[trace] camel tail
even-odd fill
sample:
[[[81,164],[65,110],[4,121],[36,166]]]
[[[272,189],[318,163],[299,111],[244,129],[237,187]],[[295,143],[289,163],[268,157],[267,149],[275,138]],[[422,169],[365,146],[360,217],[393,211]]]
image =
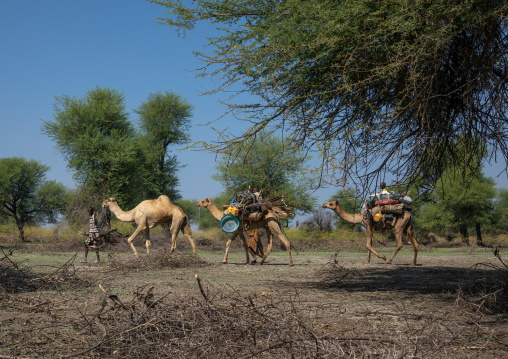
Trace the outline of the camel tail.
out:
[[[190,223],[189,219],[187,215],[185,215],[183,220],[182,222],[181,231],[184,235],[188,234],[184,231],[186,231],[188,227],[189,232],[190,230]]]

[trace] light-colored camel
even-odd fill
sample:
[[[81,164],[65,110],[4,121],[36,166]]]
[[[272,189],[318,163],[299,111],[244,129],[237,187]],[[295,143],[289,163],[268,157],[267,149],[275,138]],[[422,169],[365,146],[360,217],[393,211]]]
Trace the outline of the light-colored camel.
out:
[[[365,227],[367,234],[367,241],[366,246],[368,250],[368,256],[365,263],[369,263],[371,254],[372,253],[378,257],[386,260],[385,255],[379,255],[372,247],[372,241],[375,230],[374,224],[365,217],[365,209],[356,214],[350,214],[345,211],[338,201],[333,201],[322,204],[322,207],[330,209],[336,212],[342,220],[354,224],[361,224]],[[397,246],[394,253],[387,263],[390,264],[398,252],[403,246],[402,239],[402,235],[406,234],[413,244],[414,250],[414,254],[413,265],[416,265],[418,250],[418,244],[413,234],[412,216],[408,212],[404,210],[402,214],[394,214],[395,218],[396,218],[394,227],[389,226],[384,229],[392,229],[397,241]]]
[[[266,231],[268,239],[268,243],[266,251],[262,259],[258,264],[262,265],[271,251],[272,250],[273,234],[274,234],[282,241],[286,248],[289,256],[289,266],[293,266],[289,240],[284,235],[282,232],[280,223],[277,214],[270,209],[267,214],[265,214],[262,220],[249,223],[245,220],[243,223],[244,228],[248,231],[256,230],[263,227]],[[212,198],[207,198],[196,203],[197,206],[207,208],[216,219],[220,221],[225,213],[217,208],[213,202]],[[227,259],[230,245],[233,240],[238,236],[242,239],[246,253],[248,264],[249,260],[247,245],[243,233],[243,229],[241,226],[226,243],[226,249],[223,263],[227,263]]]
[[[166,222],[171,222],[171,245],[170,254],[176,249],[176,239],[180,230],[188,239],[192,247],[194,254],[196,254],[196,248],[192,236],[189,220],[187,216],[180,207],[172,203],[170,199],[165,195],[161,195],[156,199],[143,201],[133,209],[129,211],[123,211],[119,206],[115,198],[108,198],[102,204],[102,208],[108,208],[120,220],[124,222],[135,222],[137,227],[133,234],[127,239],[135,255],[138,256],[138,253],[132,242],[138,234],[144,230],[147,254],[149,254],[151,244],[149,231],[156,226]]]

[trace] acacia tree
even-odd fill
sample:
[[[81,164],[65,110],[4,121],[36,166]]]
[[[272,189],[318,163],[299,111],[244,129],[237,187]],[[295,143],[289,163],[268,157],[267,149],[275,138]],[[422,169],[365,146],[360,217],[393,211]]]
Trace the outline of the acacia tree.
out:
[[[476,232],[478,245],[483,245],[482,236],[482,227],[490,225],[492,222],[494,211],[494,199],[496,195],[495,183],[493,179],[485,176],[481,171],[471,173],[466,182],[457,170],[449,169],[442,177],[439,181],[440,185],[430,196],[428,203],[422,204],[415,219],[417,226],[421,228],[433,231],[440,230],[448,231],[453,230],[458,230],[462,237],[463,241],[469,243],[469,230],[472,226]]]
[[[192,115],[192,106],[179,95],[172,92],[167,91],[164,93],[160,92],[150,94],[147,100],[135,111],[139,116],[140,138],[144,151],[146,160],[145,164],[147,176],[146,180],[147,184],[145,188],[147,198],[153,198],[165,193],[173,200],[179,199],[180,195],[177,189],[178,183],[177,171],[180,164],[175,155],[171,155],[169,148],[171,146],[184,144],[190,141],[189,135],[190,119]]]
[[[496,225],[495,231],[499,232],[505,232],[508,228],[508,189],[500,189],[497,194],[494,209],[494,221]]]
[[[53,121],[43,121],[42,132],[56,142],[57,147],[68,163],[68,167],[74,171],[74,179],[81,185],[89,189],[85,192],[95,191],[100,197],[109,196],[116,196],[120,203],[131,206],[138,203],[142,197],[140,189],[144,188],[144,174],[139,172],[143,169],[143,154],[135,139],[135,131],[125,110],[124,98],[122,94],[112,89],[98,87],[90,91],[82,98],[75,98],[64,95],[56,98],[53,115]]]
[[[64,185],[53,180],[46,180],[46,174],[50,168],[34,160],[27,160],[23,158],[16,157],[12,158],[0,158],[0,204],[1,206],[0,217],[7,217],[12,219],[18,228],[20,240],[25,240],[24,227],[28,224],[34,225],[48,223],[56,223],[58,216],[64,212],[68,203],[68,192]]]
[[[407,1],[399,0],[357,1],[318,0],[314,1],[196,0],[188,6],[177,0],[148,0],[167,9],[169,16],[160,17],[159,21],[184,31],[192,29],[200,22],[211,23],[217,26],[219,32],[208,37],[210,52],[195,52],[204,63],[200,75],[213,75],[221,81],[214,91],[249,92],[249,97],[230,97],[228,103],[237,118],[243,118],[251,124],[250,129],[231,138],[221,138],[204,146],[207,150],[220,152],[242,143],[264,129],[271,131],[285,130],[297,145],[317,152],[322,157],[315,169],[332,181],[354,181],[357,177],[364,189],[390,172],[401,182],[409,184],[419,179],[438,179],[449,165],[465,169],[476,156],[466,156],[455,147],[460,138],[468,152],[489,150],[490,155],[501,153],[506,163],[508,157],[507,122],[508,39],[507,28],[508,2],[495,0],[455,0]]]
[[[247,190],[249,185],[252,188],[257,187],[262,191],[263,198],[267,199],[284,196],[287,204],[294,204],[297,212],[305,213],[311,211],[316,199],[311,194],[315,187],[315,182],[305,176],[308,163],[305,152],[294,147],[291,139],[282,140],[278,137],[261,130],[256,137],[248,140],[226,152],[219,158],[216,168],[217,172],[211,177],[224,184],[225,192],[233,197],[237,192]]]

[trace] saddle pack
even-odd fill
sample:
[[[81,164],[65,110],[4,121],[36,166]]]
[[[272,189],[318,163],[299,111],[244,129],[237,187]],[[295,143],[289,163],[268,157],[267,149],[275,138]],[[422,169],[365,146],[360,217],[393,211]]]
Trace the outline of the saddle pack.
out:
[[[235,198],[237,203],[246,205],[251,204],[256,202],[256,198],[254,194],[250,192],[246,191],[242,191],[237,193]]]

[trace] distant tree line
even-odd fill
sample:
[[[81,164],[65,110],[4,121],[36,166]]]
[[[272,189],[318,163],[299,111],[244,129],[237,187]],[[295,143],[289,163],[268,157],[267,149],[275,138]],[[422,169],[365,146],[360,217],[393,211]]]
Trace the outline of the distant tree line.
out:
[[[64,95],[55,98],[53,120],[43,121],[42,132],[51,138],[66,161],[78,186],[71,191],[55,181],[45,180],[49,167],[36,161],[22,158],[0,158],[0,199],[2,207],[1,221],[13,220],[19,229],[20,237],[24,239],[23,227],[28,224],[53,223],[62,216],[69,222],[84,222],[87,206],[98,207],[106,197],[116,197],[121,206],[132,207],[143,200],[165,194],[175,201],[180,199],[177,174],[180,164],[171,150],[172,146],[184,144],[190,140],[188,132],[193,107],[179,95],[169,91],[150,94],[147,99],[134,112],[138,115],[137,122],[130,122],[123,95],[116,90],[98,87],[87,92],[83,98],[76,98]]]

